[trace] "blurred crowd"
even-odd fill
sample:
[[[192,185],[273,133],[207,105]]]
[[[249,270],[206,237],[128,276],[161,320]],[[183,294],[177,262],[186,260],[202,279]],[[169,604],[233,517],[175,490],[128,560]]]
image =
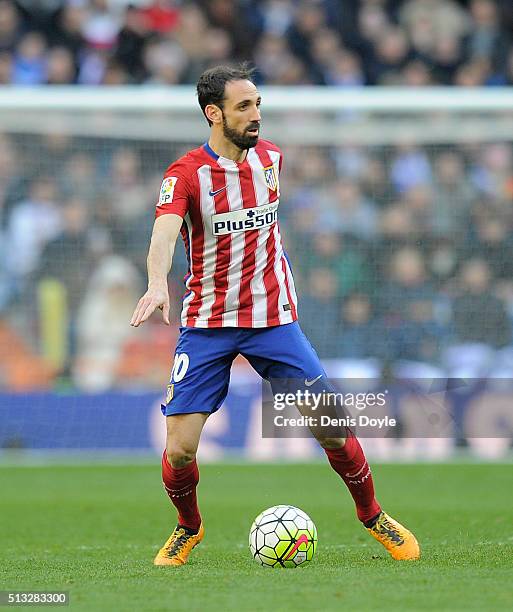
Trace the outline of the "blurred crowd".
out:
[[[286,146],[281,184],[280,223],[299,292],[301,325],[322,357],[351,360],[379,360],[380,364],[419,363],[461,373],[489,368],[513,370],[513,147],[508,143],[451,146],[307,147]],[[168,380],[173,342],[176,337],[186,263],[182,245],[178,245],[170,281],[173,326],[166,328],[157,316],[137,331],[127,324],[145,284],[145,260],[162,169],[191,146],[58,136],[0,136],[0,388],[26,388],[52,385],[64,379],[86,390],[159,386]]]
[[[300,156],[292,156],[293,168],[288,171],[285,204],[280,215],[288,220],[287,241],[295,265],[295,275],[300,278],[302,325],[324,357],[359,359],[375,356],[388,363],[400,360],[440,364],[452,368],[449,347],[472,344],[501,349],[510,345],[513,315],[513,236],[513,150],[508,143],[457,148],[401,146],[382,148],[371,153],[355,147],[309,151],[305,163]],[[487,348],[475,360],[488,358]]]
[[[404,144],[396,146],[285,147],[280,221],[299,292],[301,325],[323,358],[378,363],[380,368],[400,364],[421,364],[460,376],[492,371],[513,373],[513,147],[505,143],[446,146]],[[509,85],[513,84],[513,1],[497,0],[0,0],[0,84],[166,85],[194,83],[203,70],[215,64],[250,60],[256,67],[256,82],[268,85]],[[156,318],[136,332],[127,323],[145,284],[145,260],[162,169],[191,147],[152,142],[49,135],[0,135],[0,389],[27,389],[70,384],[93,392],[115,387],[161,387],[169,377],[170,349],[176,336],[186,263],[182,247],[178,247],[170,283],[173,325],[166,329]]]
[[[45,84],[123,85],[128,84],[193,84],[203,70],[215,64],[249,60],[256,65],[258,83],[274,85],[318,84],[340,86],[379,85],[455,85],[469,86],[513,84],[513,2],[508,0],[87,0],[0,0],[0,84],[32,85]]]

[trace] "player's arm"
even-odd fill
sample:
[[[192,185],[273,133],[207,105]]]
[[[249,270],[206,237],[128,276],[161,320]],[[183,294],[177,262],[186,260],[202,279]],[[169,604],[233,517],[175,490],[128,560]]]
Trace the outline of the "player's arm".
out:
[[[170,303],[167,276],[171,268],[172,260],[177,238],[179,234],[183,221],[182,217],[176,214],[165,214],[156,219],[154,225],[147,259],[148,277],[148,289],[138,302],[130,323],[134,328],[145,322],[157,308],[161,309],[165,324],[169,325],[169,309]]]

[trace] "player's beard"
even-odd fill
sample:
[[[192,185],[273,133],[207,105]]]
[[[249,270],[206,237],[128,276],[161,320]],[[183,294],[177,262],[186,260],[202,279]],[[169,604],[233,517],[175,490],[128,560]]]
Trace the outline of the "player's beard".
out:
[[[246,127],[244,131],[240,132],[233,128],[229,127],[223,112],[223,133],[226,138],[241,150],[245,150],[253,147],[257,144],[259,135],[254,136],[247,133],[247,130],[252,128],[259,127],[259,123],[253,123]]]

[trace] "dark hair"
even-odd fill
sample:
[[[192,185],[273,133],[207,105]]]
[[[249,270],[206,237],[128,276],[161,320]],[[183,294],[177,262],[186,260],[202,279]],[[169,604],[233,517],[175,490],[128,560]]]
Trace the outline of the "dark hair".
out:
[[[222,109],[224,100],[226,83],[233,81],[244,80],[252,80],[254,69],[250,67],[246,62],[237,67],[223,66],[217,66],[204,71],[200,77],[197,84],[197,91],[198,101],[205,117],[205,109],[207,105],[214,104],[218,106]],[[213,123],[207,118],[209,125]]]

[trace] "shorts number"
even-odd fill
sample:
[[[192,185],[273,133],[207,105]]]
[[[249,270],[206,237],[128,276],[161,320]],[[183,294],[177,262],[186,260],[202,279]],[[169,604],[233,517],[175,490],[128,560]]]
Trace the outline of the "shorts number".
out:
[[[171,374],[171,382],[177,383],[181,381],[185,376],[189,366],[189,357],[185,352],[180,354],[176,354]]]

